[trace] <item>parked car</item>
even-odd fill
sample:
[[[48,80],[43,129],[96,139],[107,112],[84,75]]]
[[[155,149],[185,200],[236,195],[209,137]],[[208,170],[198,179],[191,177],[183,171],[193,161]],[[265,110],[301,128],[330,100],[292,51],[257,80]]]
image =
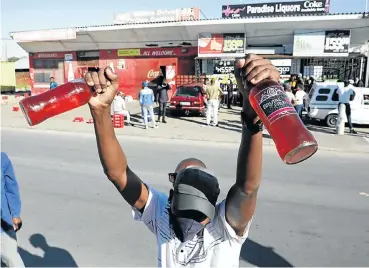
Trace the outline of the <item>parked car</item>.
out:
[[[325,83],[314,83],[308,95],[309,97],[304,104],[307,109],[307,115],[310,119],[322,121],[329,127],[335,127],[337,122],[339,98],[337,93],[338,87],[344,85],[337,83],[327,82]],[[369,97],[369,88],[354,88],[355,93],[355,98],[350,102],[351,106],[351,115],[352,123],[354,124],[369,125],[369,105],[368,101]]]
[[[183,113],[186,115],[195,114],[205,115],[205,107],[204,96],[205,94],[202,83],[193,83],[191,84],[183,85],[178,87],[175,92],[171,99],[168,107],[167,108],[172,114],[176,114]]]

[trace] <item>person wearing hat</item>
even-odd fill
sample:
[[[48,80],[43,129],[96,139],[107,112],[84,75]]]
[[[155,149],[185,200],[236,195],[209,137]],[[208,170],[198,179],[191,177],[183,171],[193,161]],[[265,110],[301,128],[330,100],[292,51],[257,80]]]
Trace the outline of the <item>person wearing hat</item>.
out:
[[[356,134],[358,133],[354,130],[353,125],[351,119],[351,108],[350,101],[354,100],[356,94],[354,88],[354,80],[350,79],[350,80],[344,82],[344,87],[340,86],[338,86],[337,95],[338,93],[339,99],[338,110],[340,110],[340,104],[344,104],[345,108],[345,114],[346,114],[349,127],[351,135],[352,134]]]
[[[150,114],[150,118],[152,123],[152,128],[157,128],[157,126],[155,122],[154,115],[153,105],[155,100],[155,96],[154,95],[153,90],[148,87],[148,82],[144,81],[146,82],[142,82],[142,88],[139,94],[139,101],[142,108],[145,127],[147,130],[148,128],[148,114]]]
[[[91,97],[89,105],[93,118],[99,155],[105,174],[132,208],[135,220],[142,221],[156,237],[158,248],[158,267],[238,267],[241,248],[248,235],[255,209],[257,194],[261,181],[262,157],[262,123],[248,101],[248,89],[243,81],[256,84],[265,79],[279,80],[279,73],[269,60],[251,54],[238,61],[236,66],[238,87],[245,96],[245,103],[241,113],[242,129],[242,137],[238,156],[235,182],[228,192],[226,199],[218,203],[218,197],[220,193],[219,183],[215,174],[210,171],[203,161],[193,158],[188,158],[180,162],[168,177],[172,187],[168,195],[157,190],[145,183],[131,170],[126,157],[115,135],[109,114],[109,108],[118,87],[117,75],[108,67],[100,70],[99,74],[92,72],[86,74],[85,79],[88,85],[95,88],[97,94]]]

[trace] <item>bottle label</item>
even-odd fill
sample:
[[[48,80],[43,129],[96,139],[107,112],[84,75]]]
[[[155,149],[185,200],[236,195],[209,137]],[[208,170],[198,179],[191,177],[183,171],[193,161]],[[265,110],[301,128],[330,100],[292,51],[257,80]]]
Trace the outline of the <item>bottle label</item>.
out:
[[[290,114],[296,114],[295,109],[289,100],[282,87],[278,86],[272,86],[266,88],[255,94],[255,99],[258,100],[258,103],[261,108],[271,124],[277,120],[281,118]]]

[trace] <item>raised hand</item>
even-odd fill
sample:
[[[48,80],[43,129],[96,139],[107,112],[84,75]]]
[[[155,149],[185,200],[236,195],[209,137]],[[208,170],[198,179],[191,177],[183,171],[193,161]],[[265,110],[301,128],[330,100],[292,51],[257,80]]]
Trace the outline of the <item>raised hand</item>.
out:
[[[276,67],[268,60],[264,58],[254,54],[248,54],[243,58],[238,60],[235,64],[235,76],[237,83],[238,88],[243,96],[243,110],[247,116],[251,119],[257,117],[249,102],[249,92],[253,86],[265,79],[271,79],[279,82],[280,74]]]
[[[105,108],[109,107],[112,102],[113,101],[119,86],[118,80],[118,76],[114,73],[110,67],[106,67],[105,69],[100,69],[97,73],[96,71],[92,72],[88,72],[85,76],[85,80],[88,85],[94,88],[95,94],[91,98],[89,102],[91,109],[98,109]]]

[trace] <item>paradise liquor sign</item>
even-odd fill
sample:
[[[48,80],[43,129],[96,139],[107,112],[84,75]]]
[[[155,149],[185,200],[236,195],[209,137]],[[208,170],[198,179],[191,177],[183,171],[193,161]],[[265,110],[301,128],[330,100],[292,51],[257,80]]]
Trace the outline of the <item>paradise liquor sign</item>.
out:
[[[323,14],[329,12],[329,0],[308,0],[304,1],[282,2],[252,4],[226,5],[222,6],[222,18],[243,18],[259,16],[284,15],[292,15],[315,14]]]
[[[245,33],[230,33],[222,34],[204,33],[200,33],[198,40],[198,56],[204,58],[218,58],[237,57],[241,57],[245,55]]]

